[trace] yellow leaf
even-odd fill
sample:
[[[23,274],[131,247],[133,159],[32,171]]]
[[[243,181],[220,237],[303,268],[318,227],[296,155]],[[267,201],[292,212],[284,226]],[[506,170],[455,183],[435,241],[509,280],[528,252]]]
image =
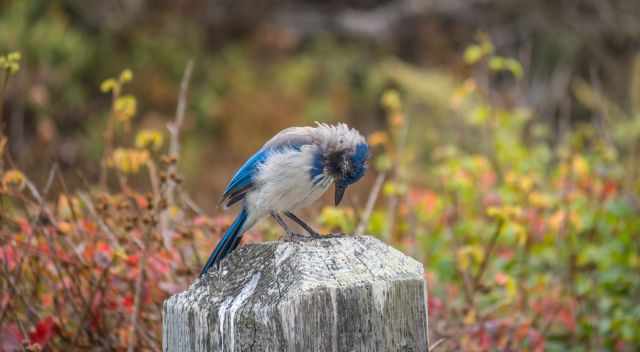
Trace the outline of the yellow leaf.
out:
[[[517,290],[517,281],[510,276],[506,284],[506,287],[507,297],[510,301],[516,298],[518,293]]]
[[[530,193],[528,197],[529,203],[535,207],[540,208],[550,208],[553,203],[553,199],[550,195],[535,191]]]
[[[483,53],[487,54],[492,54],[494,51],[494,46],[490,39],[488,34],[486,32],[482,32],[478,34],[478,36],[479,40],[481,49],[482,49]]]
[[[147,150],[130,149],[118,148],[113,152],[109,161],[109,166],[117,169],[126,174],[129,173],[137,173],[141,167],[148,161],[150,157]]]
[[[68,222],[63,221],[59,221],[57,225],[58,228],[63,234],[68,235],[72,233],[73,229],[73,225]]]
[[[489,168],[490,167],[490,163],[487,158],[481,155],[477,155],[473,156],[472,161],[475,167],[480,170],[485,170]]]
[[[512,58],[507,58],[505,61],[506,70],[507,69],[517,78],[521,78],[523,75],[523,70],[522,66],[519,61],[516,60]]]
[[[383,194],[386,196],[391,196],[397,193],[397,187],[395,183],[390,181],[387,182],[386,181],[383,187]]]
[[[333,229],[337,228],[344,232],[352,231],[355,226],[355,221],[353,211],[352,209],[348,208],[325,207],[321,212],[320,219],[320,223],[324,226]]]
[[[16,169],[12,169],[4,173],[2,180],[2,186],[7,189],[13,189],[19,191],[25,188],[26,183],[26,179],[23,173]]]
[[[476,245],[468,245],[462,247],[458,250],[456,254],[457,264],[459,268],[463,271],[467,270],[471,266],[472,262],[480,263],[484,254],[484,250],[480,247]]]
[[[116,259],[125,260],[129,257],[124,248],[120,247],[118,248],[116,248],[113,252],[113,258]]]
[[[121,72],[119,79],[121,83],[124,83],[132,80],[133,76],[133,74],[131,70],[130,69],[126,69]]]
[[[481,47],[477,45],[472,45],[468,47],[467,47],[463,55],[464,59],[464,61],[468,64],[473,64],[477,62],[484,57],[484,53]]]
[[[579,155],[574,157],[572,164],[572,169],[575,174],[580,177],[584,177],[588,175],[589,171],[589,165],[586,159]]]
[[[534,182],[533,178],[527,175],[522,175],[519,180],[519,185],[522,190],[526,193],[528,193],[532,188],[534,184]]]
[[[501,208],[497,207],[489,207],[487,210],[487,215],[491,217],[499,217],[501,214]]]
[[[136,98],[130,95],[127,95],[120,97],[115,100],[113,108],[117,118],[121,121],[126,122],[130,120],[137,112],[137,102]]]
[[[100,84],[100,90],[105,93],[110,92],[114,90],[119,86],[117,82],[113,79],[109,78],[111,79],[107,79]]]
[[[522,213],[522,208],[515,206],[510,206],[504,205],[506,206],[492,207],[487,208],[487,215],[491,217],[498,218],[505,220],[512,220],[521,217]]]
[[[394,112],[398,112],[401,108],[401,101],[399,93],[395,90],[391,89],[384,92],[381,100],[383,107],[390,111]]]
[[[518,245],[522,246],[526,243],[527,237],[527,233],[526,229],[522,224],[516,223],[510,223],[509,225],[514,231],[516,235]]]
[[[486,105],[480,105],[471,110],[470,114],[465,118],[471,125],[478,126],[482,125],[488,120],[491,113],[491,108]]]
[[[507,172],[505,176],[505,182],[510,185],[515,185],[518,179],[518,175],[514,172],[510,170],[510,171]]]
[[[380,171],[386,171],[390,170],[393,165],[392,166],[392,161],[388,155],[386,154],[381,154],[375,158],[374,163],[376,169]]]
[[[505,60],[504,58],[499,56],[495,56],[490,59],[489,64],[489,68],[492,70],[496,71],[500,71],[505,69]]]
[[[463,319],[464,324],[467,325],[471,325],[475,324],[477,320],[476,317],[476,313],[474,309],[470,309]]]
[[[172,206],[168,208],[168,213],[171,220],[177,220],[181,217],[182,213],[182,209],[180,207],[174,206]]]
[[[550,227],[553,231],[557,232],[560,230],[564,223],[565,219],[566,216],[564,211],[562,210],[558,210],[549,218],[548,223]]]
[[[57,206],[58,217],[62,219],[69,220],[73,219],[75,213],[75,216],[81,216],[82,214],[81,204],[79,200],[75,197],[68,197],[64,195],[60,195],[58,199]]]
[[[158,130],[142,130],[136,135],[135,142],[136,147],[141,148],[151,147],[155,150],[162,148],[164,138],[162,133]]]
[[[21,60],[21,53],[19,52],[12,52],[7,55],[7,60],[10,61],[17,61]]]
[[[386,132],[381,131],[377,131],[369,135],[368,139],[370,147],[371,146],[383,145],[388,142],[388,137],[386,133]]]
[[[0,56],[0,69],[4,69],[10,74],[14,74],[20,69],[20,65],[21,55],[19,52],[12,52],[4,56]]]

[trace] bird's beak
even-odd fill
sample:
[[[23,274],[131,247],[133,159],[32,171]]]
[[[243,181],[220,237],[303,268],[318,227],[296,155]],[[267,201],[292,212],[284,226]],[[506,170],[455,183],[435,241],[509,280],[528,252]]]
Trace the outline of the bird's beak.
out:
[[[343,197],[345,191],[347,187],[342,185],[335,184],[335,204],[337,207],[340,203]]]

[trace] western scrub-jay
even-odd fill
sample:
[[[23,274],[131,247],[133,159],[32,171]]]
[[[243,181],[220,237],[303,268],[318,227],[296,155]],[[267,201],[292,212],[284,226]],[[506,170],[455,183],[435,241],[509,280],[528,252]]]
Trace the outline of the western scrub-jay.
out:
[[[241,202],[242,208],[235,220],[218,243],[201,272],[200,276],[204,275],[211,267],[218,264],[223,258],[237,247],[243,234],[261,219],[269,215],[282,227],[290,238],[294,235],[280,215],[285,215],[305,229],[312,236],[317,237],[319,234],[292,212],[298,209],[305,208],[318,199],[328,188],[331,184],[335,183],[335,205],[339,204],[347,187],[361,178],[367,169],[368,146],[363,136],[357,131],[342,123],[335,125],[318,123],[316,127],[292,127],[283,130],[272,138],[240,167],[226,188],[221,201],[225,208]]]

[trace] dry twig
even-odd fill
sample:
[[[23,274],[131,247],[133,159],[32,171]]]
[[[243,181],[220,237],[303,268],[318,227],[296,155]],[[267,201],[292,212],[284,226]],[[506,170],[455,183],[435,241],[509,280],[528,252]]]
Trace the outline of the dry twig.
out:
[[[138,276],[136,280],[135,287],[134,302],[133,311],[131,317],[131,322],[129,336],[128,352],[133,352],[137,344],[138,318],[140,311],[140,305],[141,303],[145,272],[148,254],[148,249],[149,239],[155,225],[150,224],[144,235],[142,253],[140,260]]]
[[[177,184],[175,179],[171,175],[175,176],[177,171],[177,162],[180,151],[180,130],[184,122],[187,103],[188,88],[194,65],[194,61],[190,60],[187,64],[181,81],[179,97],[176,111],[175,120],[167,125],[170,136],[169,155],[174,161],[169,164],[167,172],[168,177],[164,194],[165,199],[169,207],[162,212],[160,219],[161,232],[164,242],[165,247],[170,248],[172,231],[170,221],[170,213],[171,209],[175,204],[175,191]]]
[[[386,172],[382,172],[378,174],[368,198],[365,209],[362,215],[361,220],[356,229],[355,232],[356,235],[362,235],[369,220],[380,191],[386,177]]]

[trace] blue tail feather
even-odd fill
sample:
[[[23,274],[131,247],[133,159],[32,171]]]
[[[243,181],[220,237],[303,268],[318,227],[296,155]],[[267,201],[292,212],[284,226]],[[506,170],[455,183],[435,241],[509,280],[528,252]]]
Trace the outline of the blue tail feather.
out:
[[[238,246],[242,233],[240,232],[247,219],[247,212],[244,208],[238,215],[233,223],[225,233],[208,259],[200,274],[202,276],[212,267],[218,263],[228,254]]]

